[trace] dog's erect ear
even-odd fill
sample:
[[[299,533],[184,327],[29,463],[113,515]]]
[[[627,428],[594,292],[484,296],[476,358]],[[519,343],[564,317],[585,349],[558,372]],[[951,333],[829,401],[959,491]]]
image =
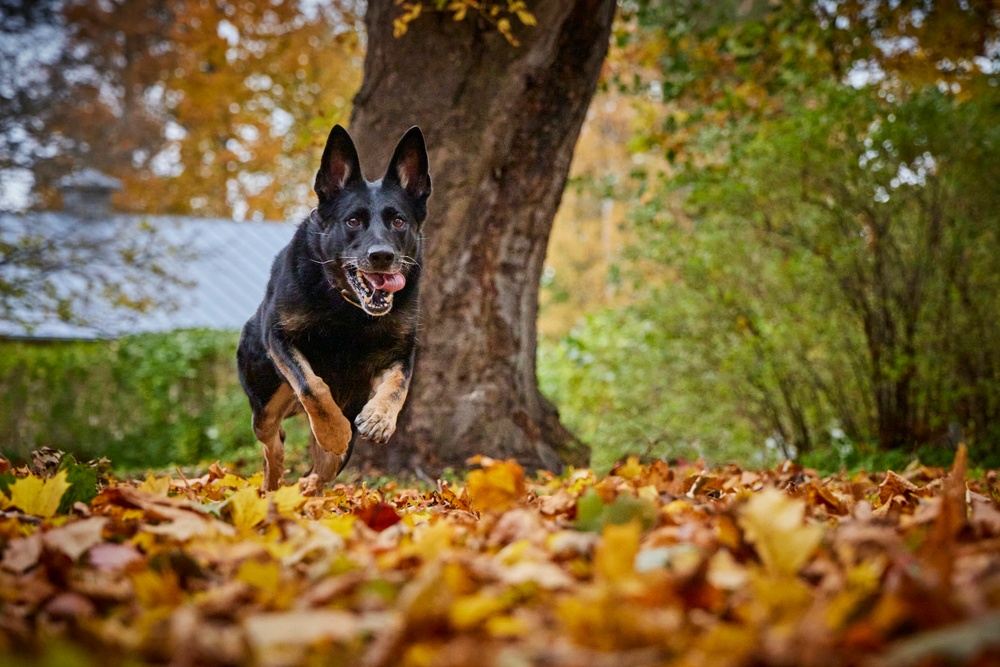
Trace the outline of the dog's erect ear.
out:
[[[397,145],[383,181],[384,184],[397,184],[412,198],[419,204],[422,209],[431,191],[431,183],[428,171],[428,158],[423,135],[418,127],[414,126],[405,133]]]
[[[350,136],[346,130],[338,124],[334,126],[329,135],[322,157],[320,169],[317,173],[314,188],[321,201],[333,197],[347,186],[363,180],[358,153]]]

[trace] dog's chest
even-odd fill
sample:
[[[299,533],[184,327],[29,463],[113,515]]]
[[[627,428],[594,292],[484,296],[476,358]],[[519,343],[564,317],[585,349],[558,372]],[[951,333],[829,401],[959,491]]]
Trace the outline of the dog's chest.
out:
[[[351,328],[316,328],[300,332],[294,343],[303,353],[317,374],[331,385],[345,385],[357,386],[359,391],[368,392],[372,380],[393,363],[406,356],[405,342],[401,337],[389,335],[375,327],[357,329]]]

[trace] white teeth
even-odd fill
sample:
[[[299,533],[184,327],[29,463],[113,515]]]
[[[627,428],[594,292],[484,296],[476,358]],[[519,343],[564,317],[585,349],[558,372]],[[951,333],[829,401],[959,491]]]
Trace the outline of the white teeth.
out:
[[[369,283],[360,269],[355,269],[355,273],[352,277],[348,272],[348,278],[352,278],[355,280],[349,280],[360,298],[366,311],[373,315],[381,315],[385,314],[390,310],[394,294],[381,291],[375,288]]]

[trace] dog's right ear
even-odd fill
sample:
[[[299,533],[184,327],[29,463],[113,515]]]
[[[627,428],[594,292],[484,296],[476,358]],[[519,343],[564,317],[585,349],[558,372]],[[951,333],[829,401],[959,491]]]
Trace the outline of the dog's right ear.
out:
[[[321,201],[332,198],[347,187],[359,181],[363,182],[358,153],[348,132],[337,123],[330,132],[323,154],[319,171],[317,172],[314,188]]]

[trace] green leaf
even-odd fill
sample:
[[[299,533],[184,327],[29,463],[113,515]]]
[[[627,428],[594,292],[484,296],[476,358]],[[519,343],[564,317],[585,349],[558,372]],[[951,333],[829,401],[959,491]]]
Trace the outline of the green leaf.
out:
[[[16,479],[15,475],[11,472],[9,472],[0,474],[0,492],[5,493],[7,492],[9,487]]]
[[[77,462],[72,455],[68,455],[63,458],[59,469],[66,471],[66,478],[71,487],[63,495],[58,509],[59,513],[67,513],[75,502],[81,502],[88,505],[98,493],[98,472],[96,468]]]
[[[618,496],[613,503],[605,505],[595,490],[591,488],[578,500],[576,529],[589,532],[600,532],[608,525],[623,525],[634,521],[640,525],[643,531],[648,530],[656,525],[658,518],[658,512],[654,503],[632,496],[623,494]]]
[[[591,488],[581,497],[577,500],[577,510],[576,529],[589,532],[600,532],[602,526],[601,519],[604,510],[604,506],[598,494]]]

